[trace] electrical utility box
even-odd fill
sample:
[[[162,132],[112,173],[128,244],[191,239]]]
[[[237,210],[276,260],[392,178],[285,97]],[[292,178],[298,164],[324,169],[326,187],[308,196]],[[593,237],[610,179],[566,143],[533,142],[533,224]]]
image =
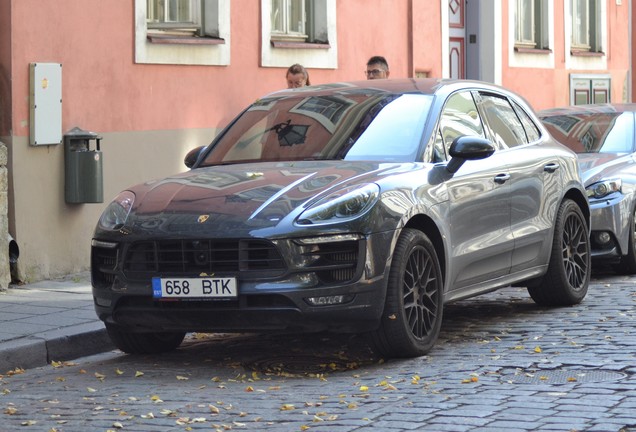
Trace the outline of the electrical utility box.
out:
[[[30,144],[35,146],[61,144],[62,140],[62,65],[58,63],[30,63]]]

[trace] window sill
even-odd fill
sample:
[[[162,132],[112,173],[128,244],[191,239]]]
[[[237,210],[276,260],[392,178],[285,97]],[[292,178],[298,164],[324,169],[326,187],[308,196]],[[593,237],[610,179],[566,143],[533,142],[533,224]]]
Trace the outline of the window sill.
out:
[[[603,52],[595,52],[584,50],[574,50],[574,49],[570,51],[571,56],[588,57],[602,57],[606,54]]]
[[[152,35],[147,35],[147,39],[150,43],[155,44],[187,45],[221,45],[225,44],[225,40],[221,38],[200,37],[180,36]]]
[[[295,49],[327,49],[331,48],[330,43],[319,43],[297,42],[283,41],[271,40],[271,43],[274,48]]]
[[[528,47],[516,47],[514,48],[515,52],[525,54],[531,54],[548,55],[552,53],[552,50],[550,49],[526,48]]]

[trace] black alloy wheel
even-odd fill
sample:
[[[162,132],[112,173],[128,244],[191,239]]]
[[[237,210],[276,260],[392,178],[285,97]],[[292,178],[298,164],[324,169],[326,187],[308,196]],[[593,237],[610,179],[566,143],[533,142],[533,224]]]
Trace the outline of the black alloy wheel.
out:
[[[565,199],[558,210],[555,225],[552,249],[548,269],[544,277],[528,286],[529,293],[534,301],[538,304],[550,306],[564,306],[577,304],[581,302],[587,293],[590,278],[591,268],[590,239],[586,220],[579,206],[573,200]]]
[[[437,254],[432,243],[424,233],[415,229],[405,228],[399,238],[393,256],[388,282],[386,302],[380,328],[370,335],[374,349],[386,357],[414,357],[426,354],[433,346],[438,337],[441,326],[443,306],[443,279]]]

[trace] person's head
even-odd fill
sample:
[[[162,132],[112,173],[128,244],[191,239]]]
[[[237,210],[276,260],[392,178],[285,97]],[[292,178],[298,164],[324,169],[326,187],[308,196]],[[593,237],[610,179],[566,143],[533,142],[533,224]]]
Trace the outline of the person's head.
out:
[[[288,88],[295,88],[307,86],[311,85],[309,79],[309,75],[306,69],[302,65],[298,64],[294,64],[288,68],[286,75],[287,84]]]
[[[383,56],[374,56],[369,59],[367,63],[367,67],[365,72],[367,79],[383,79],[388,78],[390,73],[388,64],[386,60]]]

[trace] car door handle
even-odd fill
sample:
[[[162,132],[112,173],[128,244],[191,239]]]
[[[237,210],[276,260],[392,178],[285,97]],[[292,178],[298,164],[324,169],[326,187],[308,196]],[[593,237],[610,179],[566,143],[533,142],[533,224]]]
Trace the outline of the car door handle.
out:
[[[552,173],[559,169],[560,167],[558,163],[550,163],[544,166],[544,171],[550,173]]]
[[[496,175],[494,179],[495,183],[499,184],[503,184],[504,183],[511,178],[509,174],[498,174],[500,175]]]

